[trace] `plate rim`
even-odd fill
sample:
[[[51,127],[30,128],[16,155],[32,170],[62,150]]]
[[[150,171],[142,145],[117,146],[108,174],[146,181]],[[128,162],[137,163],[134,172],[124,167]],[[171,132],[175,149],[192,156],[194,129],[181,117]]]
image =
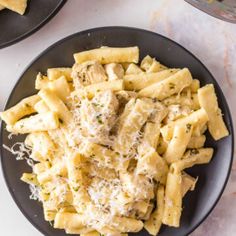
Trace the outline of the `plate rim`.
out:
[[[219,15],[217,15],[217,14],[213,12],[208,9],[204,9],[204,7],[199,8],[199,7],[196,2],[195,2],[188,0],[184,0],[193,7],[202,12],[207,14],[212,17],[219,20],[227,22],[232,24],[236,24],[236,20],[227,18],[223,16]]]
[[[42,21],[31,29],[19,36],[11,40],[4,43],[0,44],[0,49],[6,48],[19,42],[25,39],[33,34],[43,27],[45,25],[57,14],[67,1],[68,0],[60,0],[52,12]]]
[[[7,109],[18,84],[19,84],[23,76],[32,65],[45,54],[55,47],[68,40],[74,37],[78,37],[78,36],[98,31],[119,29],[139,31],[140,32],[154,35],[162,38],[178,46],[187,53],[191,55],[194,59],[198,61],[211,77],[221,96],[223,97],[225,108],[229,118],[229,126],[231,137],[231,141],[232,143],[230,153],[230,161],[229,166],[227,170],[227,174],[223,184],[221,187],[221,191],[212,205],[209,209],[207,213],[203,216],[195,226],[191,227],[185,236],[189,235],[203,223],[207,218],[216,206],[222,196],[223,193],[228,182],[232,167],[234,156],[234,130],[232,117],[227,100],[226,99],[222,90],[217,81],[212,74],[208,69],[193,53],[177,42],[163,35],[156,32],[140,28],[135,27],[121,26],[106,26],[102,27],[89,28],[85,30],[79,31],[63,38],[55,42],[45,49],[28,64],[20,75],[12,89],[10,94],[5,104],[4,109]],[[45,235],[47,235],[46,231],[36,224],[23,208],[20,203],[17,199],[15,194],[12,190],[10,186],[6,177],[6,169],[3,164],[3,129],[4,131],[3,125],[3,121],[1,121],[0,140],[0,155],[1,167],[5,183],[10,194],[18,208],[25,217],[37,230]]]

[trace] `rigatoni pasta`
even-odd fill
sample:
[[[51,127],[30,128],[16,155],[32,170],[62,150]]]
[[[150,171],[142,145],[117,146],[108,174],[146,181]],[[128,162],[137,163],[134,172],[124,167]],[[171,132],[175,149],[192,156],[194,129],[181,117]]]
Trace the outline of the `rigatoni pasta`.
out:
[[[96,60],[102,63],[102,64],[115,63],[123,63],[127,62],[134,63],[138,63],[139,57],[139,48],[137,47],[117,48],[106,47],[102,47],[102,48],[85,51],[74,54],[74,58],[76,63],[82,63],[86,61]]]
[[[188,69],[185,68],[181,70],[170,76],[166,79],[163,80],[159,82],[157,82],[151,85],[146,87],[139,91],[139,95],[140,97],[144,97],[157,98],[158,100],[162,100],[166,98],[171,96],[171,95],[180,93],[184,88],[190,85],[192,81],[192,77],[191,74]]]
[[[205,132],[208,128],[214,139],[218,140],[228,134],[217,100],[213,85],[207,85],[201,88],[199,80],[193,79],[190,71],[186,68],[168,68],[150,56],[146,56],[139,66],[139,47],[118,48],[103,47],[74,54],[75,64],[71,67],[48,68],[46,75],[38,73],[35,82],[35,89],[39,90],[37,94],[24,99],[14,106],[0,114],[1,118],[5,121],[7,130],[15,134],[27,134],[24,144],[29,151],[29,157],[32,162],[32,173],[23,173],[21,180],[29,184],[34,191],[31,197],[42,202],[45,221],[52,221],[53,228],[64,229],[67,234],[81,234],[82,236],[119,235],[127,236],[127,233],[138,232],[144,227],[151,235],[157,235],[163,224],[178,228],[181,224],[181,214],[187,206],[183,206],[183,198],[190,191],[194,190],[198,177],[193,177],[186,173],[186,169],[199,164],[207,164],[213,157],[213,148],[204,147],[206,138]]]
[[[6,111],[1,113],[0,115],[2,120],[4,120],[8,125],[12,125],[18,120],[27,115],[29,115],[35,112],[34,106],[40,99],[41,98],[37,95],[33,95],[24,99],[17,104]]]
[[[0,10],[2,10],[2,9],[6,8],[12,11],[16,12],[21,15],[23,15],[25,12],[27,5],[27,0],[16,0],[18,1],[12,0],[0,0]]]
[[[213,84],[208,84],[198,90],[198,97],[200,105],[207,112],[209,119],[208,123],[208,127],[209,131],[214,139],[218,140],[226,136],[228,136],[229,133],[225,124],[223,120],[220,108],[218,106],[217,98],[215,93]]]

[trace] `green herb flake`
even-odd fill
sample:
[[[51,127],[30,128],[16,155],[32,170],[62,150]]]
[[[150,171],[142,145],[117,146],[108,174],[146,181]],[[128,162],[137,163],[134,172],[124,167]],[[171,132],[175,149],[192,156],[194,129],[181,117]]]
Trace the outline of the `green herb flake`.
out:
[[[73,187],[73,189],[76,193],[79,189],[79,187]]]
[[[103,115],[100,114],[96,116],[96,118],[99,124],[103,124],[103,122],[101,116]]]
[[[153,102],[157,102],[159,100],[157,98],[153,98],[152,100]]]
[[[192,125],[188,123],[187,125],[186,123],[186,133],[189,133],[191,129]]]
[[[199,150],[195,149],[191,149],[190,151],[190,155],[195,155],[199,154]]]
[[[177,86],[173,83],[169,83],[169,89],[175,89],[175,86]]]
[[[97,103],[92,103],[93,106],[98,107],[100,105]]]
[[[89,156],[91,157],[89,158],[95,158],[95,155],[93,154]]]

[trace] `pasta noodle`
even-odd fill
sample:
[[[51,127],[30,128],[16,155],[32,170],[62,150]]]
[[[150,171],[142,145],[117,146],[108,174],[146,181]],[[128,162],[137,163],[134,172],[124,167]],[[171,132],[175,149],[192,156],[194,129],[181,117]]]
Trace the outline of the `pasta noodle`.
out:
[[[162,81],[158,82],[146,87],[139,91],[139,96],[143,97],[147,97],[156,98],[159,100],[162,100],[174,94],[176,94],[180,92],[186,87],[190,85],[192,81],[192,77],[191,74],[188,69],[184,68],[173,75]]]
[[[88,50],[90,51],[86,51],[74,54],[74,56],[76,63],[82,63],[86,61],[95,60],[96,60],[104,64],[113,63],[111,62],[119,63],[130,62],[137,63],[139,59],[139,51],[138,47],[117,48],[104,47],[101,47],[103,48]]]
[[[37,95],[34,95],[24,99],[17,104],[6,111],[0,113],[1,118],[9,125],[12,125],[17,121],[23,117],[27,115],[29,115],[35,112],[34,106],[40,99],[41,98]]]
[[[149,234],[153,235],[157,235],[161,227],[162,223],[164,208],[164,186],[160,185],[157,190],[157,201],[158,205],[156,209],[151,215],[149,219],[145,222],[144,227],[149,233]]]
[[[220,108],[218,106],[217,98],[212,84],[210,84],[203,87],[198,90],[198,97],[200,105],[203,109],[207,112],[209,119],[208,125],[209,131],[214,139],[218,140],[226,136],[228,136],[229,133],[223,120]]]
[[[140,90],[155,83],[162,81],[169,77],[178,71],[177,69],[168,69],[170,70],[165,70],[160,72],[152,73],[142,73],[142,72],[137,74],[125,75],[124,78],[125,89],[130,90]]]

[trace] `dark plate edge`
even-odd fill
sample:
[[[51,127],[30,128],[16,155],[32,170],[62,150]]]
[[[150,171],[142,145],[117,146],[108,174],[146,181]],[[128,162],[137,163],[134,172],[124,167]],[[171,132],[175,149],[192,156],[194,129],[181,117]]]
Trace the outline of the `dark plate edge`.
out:
[[[46,18],[32,29],[26,32],[22,35],[12,40],[7,42],[0,45],[0,49],[11,46],[12,45],[19,42],[20,41],[28,37],[36,32],[45,25],[56,15],[66,2],[68,0],[60,0],[60,2],[58,4],[51,13],[52,14],[49,14],[47,18]]]
[[[26,67],[19,77],[11,92],[9,97],[4,107],[4,110],[7,109],[8,105],[15,90],[23,75],[31,66],[36,61],[43,55],[50,50],[58,45],[71,38],[75,36],[94,32],[104,30],[120,29],[135,30],[150,34],[157,35],[177,45],[192,56],[192,57],[198,61],[211,76],[214,82],[214,86],[216,86],[219,92],[223,98],[225,102],[226,110],[229,116],[229,129],[231,137],[232,146],[231,147],[231,154],[230,158],[231,158],[226,178],[218,197],[206,215],[193,227],[189,231],[185,236],[187,236],[200,226],[200,224],[205,221],[217,204],[221,197],[228,182],[231,171],[233,161],[234,153],[234,131],[232,117],[227,101],[218,83],[211,73],[203,63],[192,53],[184,47],[175,41],[155,32],[134,27],[118,26],[110,26],[106,27],[99,27],[81,31],[68,36],[54,43],[42,52],[32,61]],[[6,173],[5,169],[3,165],[3,149],[2,145],[3,135],[3,130],[4,128],[3,121],[1,121],[0,140],[1,165],[3,176],[9,192],[10,192],[11,196],[19,209],[22,213],[35,228],[46,236],[48,232],[46,232],[35,224],[29,216],[23,209],[18,201],[14,195],[14,193],[11,188],[6,177]]]
[[[187,0],[185,0],[187,3],[194,7],[198,10],[203,12],[216,19],[224,21],[229,23],[236,24],[236,21],[232,19],[229,19],[225,17],[218,15],[207,9],[202,8],[204,7],[200,8],[199,7],[196,3],[195,3],[191,1]]]

